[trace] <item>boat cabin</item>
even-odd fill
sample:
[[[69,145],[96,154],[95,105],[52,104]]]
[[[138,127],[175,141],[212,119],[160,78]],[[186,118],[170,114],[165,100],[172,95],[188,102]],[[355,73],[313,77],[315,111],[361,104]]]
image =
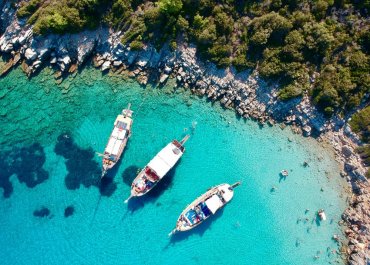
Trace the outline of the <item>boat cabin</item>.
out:
[[[173,149],[173,151],[176,155],[179,150],[183,153],[185,148],[184,147],[179,141],[175,140],[173,140],[172,143],[175,147],[179,149],[180,150]]]

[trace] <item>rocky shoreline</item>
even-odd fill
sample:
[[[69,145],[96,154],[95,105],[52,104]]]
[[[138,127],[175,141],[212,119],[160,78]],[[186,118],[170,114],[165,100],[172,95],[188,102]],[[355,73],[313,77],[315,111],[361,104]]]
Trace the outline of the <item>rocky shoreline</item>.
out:
[[[317,136],[319,141],[325,141],[334,147],[337,159],[343,167],[341,176],[347,179],[352,188],[353,193],[349,207],[343,214],[342,218],[347,227],[345,231],[348,241],[346,252],[349,264],[366,265],[366,260],[370,260],[370,186],[365,176],[365,169],[360,158],[354,151],[357,146],[361,144],[359,139],[351,130],[346,120],[336,117],[328,121],[311,105],[308,95],[286,102],[277,101],[277,85],[268,85],[258,77],[258,68],[252,72],[247,71],[238,73],[233,69],[217,69],[213,64],[199,60],[196,55],[196,47],[185,44],[180,45],[176,51],[171,51],[169,47],[164,47],[158,51],[149,45],[140,51],[131,50],[129,46],[120,44],[121,32],[112,32],[105,27],[94,31],[85,31],[78,34],[50,35],[46,37],[34,36],[31,27],[23,20],[18,20],[14,11],[7,2],[2,8],[0,19],[0,54],[7,62],[0,70],[0,76],[7,74],[13,68],[19,65],[29,78],[45,67],[52,67],[55,71],[56,83],[60,84],[66,75],[76,73],[80,67],[92,59],[95,67],[105,71],[109,71],[136,79],[141,85],[145,86],[149,83],[162,86],[170,79],[174,79],[179,87],[190,89],[193,94],[206,97],[212,101],[219,101],[226,108],[234,109],[238,115],[258,121],[262,125],[278,122],[282,125],[290,125],[295,132],[308,136],[313,135]]]

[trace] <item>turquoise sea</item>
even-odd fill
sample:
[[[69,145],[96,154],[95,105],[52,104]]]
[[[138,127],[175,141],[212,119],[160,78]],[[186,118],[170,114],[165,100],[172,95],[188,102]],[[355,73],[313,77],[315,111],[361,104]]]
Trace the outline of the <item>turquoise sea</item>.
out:
[[[0,256],[1,264],[187,264],[247,264],[251,265],[278,264],[344,264],[337,252],[340,247],[331,239],[334,233],[343,237],[338,222],[346,206],[338,165],[334,160],[332,153],[319,146],[315,140],[293,134],[289,128],[281,129],[277,126],[260,128],[255,122],[240,119],[231,111],[222,109],[218,103],[212,103],[169,85],[162,88],[141,87],[135,82],[103,74],[88,67],[75,77],[70,77],[60,85],[56,85],[51,71],[47,69],[29,81],[18,68],[0,80]],[[180,139],[188,132],[192,136],[186,144],[186,152],[174,170],[146,197],[122,203],[129,195],[130,185],[137,172],[163,147],[174,138]],[[212,186],[226,182],[231,184],[240,180],[243,184],[236,189],[233,200],[210,220],[192,231],[168,238],[168,234],[174,227],[178,216],[186,205]],[[116,116],[130,101],[134,112],[133,132],[121,161],[104,182],[99,184],[101,160],[95,153],[103,151]],[[319,222],[314,213],[321,208],[325,209],[328,218],[326,222]],[[282,180],[278,173],[283,169],[289,169],[289,176]],[[303,167],[304,161],[308,161],[309,167]]]

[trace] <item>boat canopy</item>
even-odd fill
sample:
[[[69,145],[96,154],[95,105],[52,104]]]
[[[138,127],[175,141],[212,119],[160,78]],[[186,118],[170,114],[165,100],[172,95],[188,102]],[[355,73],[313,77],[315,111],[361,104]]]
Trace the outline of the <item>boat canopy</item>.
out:
[[[221,194],[223,198],[226,202],[229,202],[232,198],[234,194],[233,195],[233,190],[228,188],[230,188],[230,185],[227,184],[220,187]]]
[[[118,155],[119,150],[121,145],[123,141],[124,140],[119,140],[115,138],[111,137],[105,150],[105,152],[114,155]]]
[[[156,173],[160,179],[164,177],[167,173],[176,163],[179,160],[183,153],[172,143],[169,143],[166,147],[161,150],[148,164],[149,167],[156,172]]]
[[[122,144],[128,132],[129,131],[116,127],[114,127],[113,131],[106,147],[105,152],[114,155],[118,155]]]
[[[123,140],[125,137],[127,133],[127,130],[123,130],[116,127],[115,126],[111,136],[119,140]]]
[[[208,209],[214,214],[219,208],[223,206],[223,204],[218,196],[219,195],[213,195],[213,196],[206,200],[205,203],[206,204]]]

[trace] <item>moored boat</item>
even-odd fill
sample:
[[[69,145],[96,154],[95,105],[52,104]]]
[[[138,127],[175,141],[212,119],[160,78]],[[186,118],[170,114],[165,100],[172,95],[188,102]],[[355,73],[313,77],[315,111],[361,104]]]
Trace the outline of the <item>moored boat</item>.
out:
[[[126,146],[128,140],[131,135],[131,129],[133,121],[132,117],[133,111],[130,110],[131,105],[129,102],[127,109],[123,109],[121,114],[118,115],[114,123],[114,127],[110,136],[104,152],[101,156],[103,157],[102,164],[102,173],[101,177],[104,177],[108,170],[114,167],[119,160]]]
[[[176,228],[168,235],[171,235],[178,231],[186,231],[190,230],[199,225],[215,213],[229,202],[233,198],[234,192],[234,188],[240,185],[240,182],[236,182],[236,183],[232,185],[226,184],[221,184],[217,186],[210,188],[207,192],[203,194],[186,207],[180,215],[176,224]]]
[[[133,181],[131,187],[131,194],[129,198],[125,200],[126,204],[130,198],[135,197],[143,196],[155,187],[170,170],[178,161],[182,156],[185,151],[184,145],[190,136],[191,135],[187,135],[180,141],[174,140],[164,147],[144,168],[137,176]]]

